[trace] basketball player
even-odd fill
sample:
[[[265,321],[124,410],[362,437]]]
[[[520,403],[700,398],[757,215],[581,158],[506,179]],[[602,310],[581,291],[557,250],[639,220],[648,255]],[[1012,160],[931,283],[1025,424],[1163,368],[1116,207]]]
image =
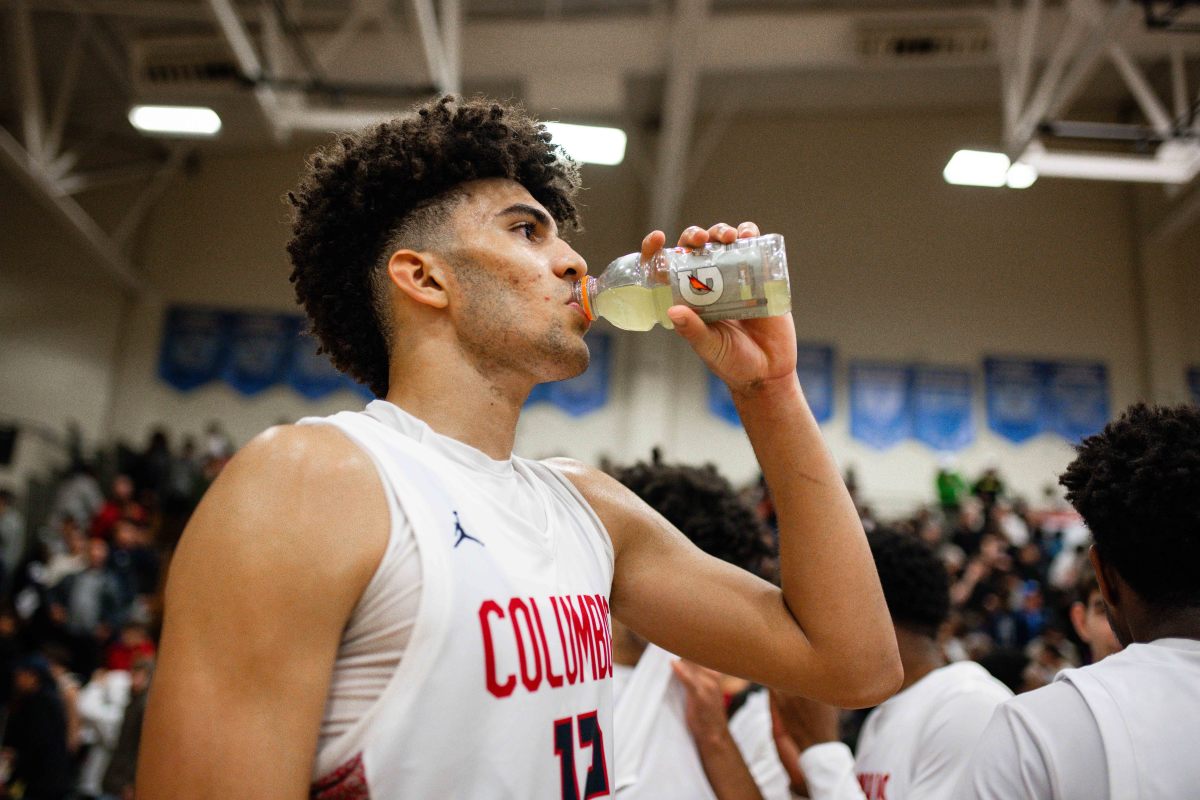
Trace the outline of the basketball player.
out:
[[[810,800],[953,800],[955,787],[978,739],[998,705],[1013,696],[1011,691],[975,662],[947,663],[937,642],[938,631],[950,613],[948,576],[942,562],[926,544],[913,536],[881,528],[867,536],[895,627],[905,677],[900,691],[870,713],[861,728],[856,757],[838,739],[837,714],[810,700],[777,697],[777,706],[785,728],[801,750],[800,761]]]
[[[1069,611],[1070,620],[1077,634],[1088,650],[1090,657],[1089,663],[1094,663],[1122,649],[1109,622],[1103,597],[1094,571],[1089,565],[1082,569],[1076,588],[1076,599],[1072,604]]]
[[[619,796],[624,800],[764,800],[789,800],[789,778],[775,749],[767,692],[759,687],[747,691],[718,673],[674,657],[651,646],[615,619],[612,624],[615,698],[614,730],[617,738]],[[766,579],[774,579],[777,564],[764,527],[712,464],[701,468],[663,464],[656,448],[651,461],[615,470],[613,476],[664,517],[702,551]],[[727,714],[725,692],[739,690],[729,705]]]
[[[1200,407],[1150,407],[1138,404],[1083,444],[1060,480],[1094,537],[1090,555],[1113,629],[1124,649],[1084,668],[1063,670],[1054,683],[1002,704],[984,732],[956,796],[966,798],[1172,800],[1198,796],[1200,761],[1195,755],[1200,728]]]
[[[511,454],[518,414],[534,384],[577,375],[586,368],[588,319],[569,299],[587,264],[559,234],[577,224],[577,172],[534,121],[512,106],[447,98],[422,105],[408,116],[338,140],[313,156],[293,200],[292,279],[315,332],[337,366],[367,384],[379,398],[364,410],[270,430],[242,449],[210,489],[181,540],[169,577],[158,681],[148,711],[138,797],[373,798],[587,798],[612,794],[611,613],[648,640],[703,665],[847,706],[873,705],[895,690],[900,677],[894,639],[863,532],[795,376],[795,329],[789,316],[707,325],[683,306],[669,311],[679,333],[729,386],[780,510],[783,590],[701,553],[659,515],[602,472],[571,462],[538,463]],[[678,243],[689,248],[759,232],[748,223],[686,229]],[[647,255],[666,243],[656,230],[641,243]]]

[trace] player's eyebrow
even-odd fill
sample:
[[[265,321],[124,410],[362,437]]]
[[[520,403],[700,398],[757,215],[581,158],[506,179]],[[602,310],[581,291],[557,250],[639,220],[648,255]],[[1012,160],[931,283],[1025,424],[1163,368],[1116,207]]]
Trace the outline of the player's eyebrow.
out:
[[[526,216],[531,217],[536,221],[538,225],[549,230],[557,236],[557,227],[555,222],[546,212],[539,208],[525,203],[516,203],[504,209],[497,214],[496,217],[511,216]]]

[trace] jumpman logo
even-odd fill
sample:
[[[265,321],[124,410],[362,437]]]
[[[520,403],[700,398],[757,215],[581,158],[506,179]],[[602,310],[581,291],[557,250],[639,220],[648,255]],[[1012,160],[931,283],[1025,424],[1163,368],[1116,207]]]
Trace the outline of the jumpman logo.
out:
[[[484,546],[481,541],[467,533],[460,523],[457,511],[453,511],[455,522],[454,532],[457,537],[455,542],[452,548],[457,548],[463,541],[467,540],[472,541],[481,546]]]

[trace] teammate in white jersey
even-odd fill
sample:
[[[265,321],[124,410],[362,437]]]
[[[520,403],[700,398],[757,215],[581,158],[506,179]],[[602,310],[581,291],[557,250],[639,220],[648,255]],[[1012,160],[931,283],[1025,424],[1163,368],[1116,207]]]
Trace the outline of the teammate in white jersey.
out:
[[[1019,797],[1035,800],[1176,800],[1200,795],[1200,632],[1200,407],[1149,407],[1138,404],[1083,444],[1060,480],[1094,537],[1090,555],[1113,629],[1125,649],[1084,668],[1064,670],[1053,683],[1001,705],[982,736],[955,797],[997,800]]]
[[[587,317],[569,300],[587,265],[559,233],[577,225],[578,172],[540,125],[512,106],[450,97],[424,104],[400,119],[339,139],[313,156],[293,201],[292,280],[314,330],[335,364],[383,397],[362,414],[270,430],[242,449],[210,489],[182,537],[169,576],[159,670],[146,718],[138,798],[300,798],[309,793],[337,797],[569,798],[611,795],[609,612],[648,640],[699,664],[844,706],[874,705],[895,691],[901,676],[894,635],[860,522],[797,381],[794,321],[788,316],[706,325],[686,307],[669,310],[676,330],[729,388],[779,509],[782,589],[705,554],[612,478],[577,463],[536,464],[511,455],[518,414],[534,385],[580,374],[588,364]],[[404,652],[378,700],[331,741],[360,738],[364,751],[324,776],[314,766],[337,672],[359,666],[350,651],[376,646],[376,633]],[[754,223],[685,229],[680,247],[757,235]],[[411,628],[374,618],[381,602],[403,603],[406,577],[420,602]],[[454,475],[492,476],[504,487],[477,496]],[[665,246],[657,230],[641,242],[644,255]]]
[[[925,543],[910,535],[879,528],[867,535],[897,633],[905,677],[901,690],[870,713],[861,728],[855,757],[837,738],[837,714],[809,700],[778,697],[779,709],[787,730],[801,750],[799,761],[811,800],[955,800],[954,788],[974,749],[974,744],[999,704],[1012,697],[1012,692],[975,662],[960,662],[947,665],[936,638],[950,611],[948,576],[941,561]]]
[[[646,659],[647,643],[615,619],[613,623],[613,650],[616,712],[613,730],[622,745],[618,786],[622,800],[789,800],[788,777],[775,748],[767,692],[760,687],[736,687],[745,691],[727,714],[724,690],[736,682],[702,667],[653,651]],[[767,529],[712,465],[697,467],[663,464],[656,448],[651,461],[615,470],[613,476],[673,524],[702,551],[766,579],[773,580],[778,567]]]

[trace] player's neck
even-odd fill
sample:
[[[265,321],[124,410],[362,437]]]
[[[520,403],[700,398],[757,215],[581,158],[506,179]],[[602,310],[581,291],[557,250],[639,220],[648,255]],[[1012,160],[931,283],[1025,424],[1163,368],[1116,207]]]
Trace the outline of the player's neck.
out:
[[[928,636],[898,626],[895,631],[904,674],[904,679],[899,691],[905,690],[935,670],[946,664],[945,658],[936,642]]]
[[[426,423],[436,432],[470,446],[497,460],[508,459],[512,453],[518,416],[531,387],[505,375],[486,375],[452,348],[427,344],[413,348],[413,352],[392,362],[387,400]]]
[[[1130,634],[1134,643],[1146,643],[1165,638],[1182,638],[1200,640],[1200,608],[1164,609],[1144,606],[1127,613]]]

